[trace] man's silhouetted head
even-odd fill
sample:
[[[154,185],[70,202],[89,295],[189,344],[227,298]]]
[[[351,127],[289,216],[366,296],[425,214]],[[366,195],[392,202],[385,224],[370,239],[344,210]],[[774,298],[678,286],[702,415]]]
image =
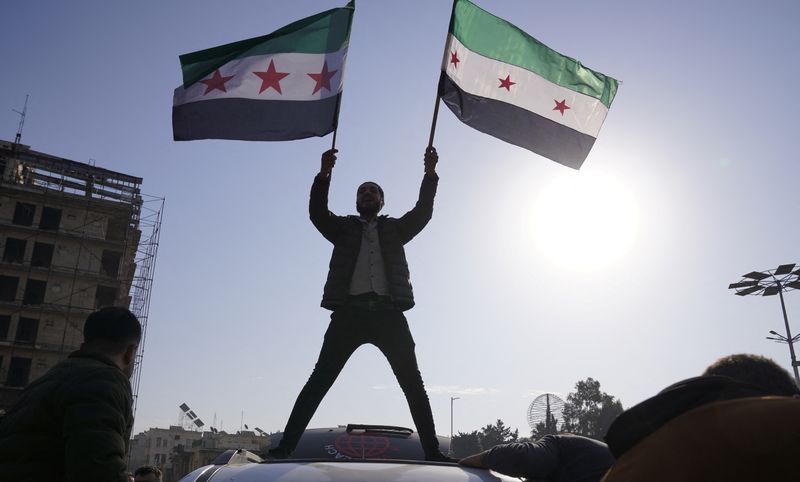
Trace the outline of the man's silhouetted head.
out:
[[[119,307],[106,307],[90,314],[84,326],[84,342],[81,346],[81,351],[100,354],[111,358],[129,378],[133,372],[135,354],[141,338],[142,329],[137,317],[127,309]]]
[[[162,473],[160,469],[156,467],[152,466],[142,466],[137,469],[134,473],[134,482],[161,482],[162,478]]]
[[[370,219],[377,215],[384,205],[384,193],[382,189],[377,183],[371,182],[365,182],[359,186],[357,192],[356,207],[357,211],[363,218]]]
[[[703,372],[702,376],[725,376],[760,388],[774,395],[785,396],[791,396],[800,394],[797,384],[786,370],[770,359],[762,356],[749,354],[735,354],[722,357],[711,365]]]

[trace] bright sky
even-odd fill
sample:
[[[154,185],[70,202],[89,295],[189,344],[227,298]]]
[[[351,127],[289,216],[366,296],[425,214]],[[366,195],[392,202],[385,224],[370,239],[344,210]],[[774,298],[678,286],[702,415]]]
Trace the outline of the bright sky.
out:
[[[500,418],[527,436],[526,410],[535,395],[547,391],[566,395],[578,380],[593,376],[628,408],[676,380],[695,375],[719,356],[742,351],[767,355],[789,369],[788,347],[764,340],[769,330],[784,331],[778,298],[738,297],[726,288],[742,274],[800,261],[797,130],[800,29],[800,4],[793,1],[642,2],[630,0],[545,2],[476,0],[479,5],[512,22],[555,49],[623,82],[594,148],[580,173],[466,127],[443,106],[436,134],[440,180],[433,220],[407,247],[417,306],[407,313],[439,433],[449,434],[450,397],[455,397],[455,431],[475,430]],[[181,82],[178,55],[270,32],[294,20],[345,4],[346,0],[113,2],[104,1],[60,2],[32,1],[4,4],[0,51],[4,66],[0,95],[0,138],[13,140],[26,93],[31,95],[22,142],[37,150],[143,177],[145,193],[167,197],[156,270],[135,430],[178,423],[179,404],[185,402],[208,423],[231,432],[244,423],[271,431],[282,429],[298,393],[313,368],[330,315],[319,305],[331,247],[307,220],[308,191],[330,137],[280,143],[225,141],[172,142],[171,91]],[[399,216],[412,207],[418,191],[450,9],[450,1],[360,2],[354,17],[337,146],[341,150],[331,186],[330,208],[339,215],[353,213],[356,187],[365,179],[380,182],[386,193],[385,214]],[[413,426],[407,405],[383,356],[369,345],[355,353],[311,422],[311,427],[360,422]],[[794,332],[800,331],[800,292],[785,297]]]

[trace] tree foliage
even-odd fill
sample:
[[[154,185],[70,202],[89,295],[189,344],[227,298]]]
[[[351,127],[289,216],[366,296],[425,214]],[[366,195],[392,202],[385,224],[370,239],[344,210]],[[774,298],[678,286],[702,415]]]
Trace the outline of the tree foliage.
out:
[[[563,411],[564,422],[562,432],[574,433],[599,440],[603,438],[612,422],[623,410],[621,402],[612,396],[600,390],[600,382],[591,378],[576,383],[575,391],[568,394]]]
[[[553,414],[548,412],[546,415],[546,420],[537,423],[531,433],[531,440],[537,440],[549,434],[558,434],[558,421]]]
[[[458,458],[462,458],[481,452],[480,438],[478,430],[466,433],[459,432],[452,437],[450,447],[450,451],[453,457]]]
[[[512,430],[504,424],[502,420],[498,419],[495,425],[490,424],[482,428],[480,432],[480,441],[483,450],[487,450],[497,445],[517,441],[518,437],[518,429]]]
[[[479,431],[474,431],[466,433],[460,432],[453,436],[450,449],[453,457],[462,458],[491,448],[497,445],[505,443],[514,442],[518,440],[518,429],[512,431],[510,427],[506,426],[502,420],[498,419],[496,424],[488,424]]]

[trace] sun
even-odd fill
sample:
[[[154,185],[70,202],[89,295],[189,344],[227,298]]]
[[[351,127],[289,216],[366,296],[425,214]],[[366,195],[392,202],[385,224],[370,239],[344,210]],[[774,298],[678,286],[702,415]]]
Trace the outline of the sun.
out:
[[[634,196],[623,184],[612,176],[597,172],[578,172],[565,174],[555,179],[541,190],[533,206],[531,234],[537,249],[545,258],[560,267],[578,271],[595,271],[608,267],[621,260],[629,251],[635,242],[638,220],[638,211]]]

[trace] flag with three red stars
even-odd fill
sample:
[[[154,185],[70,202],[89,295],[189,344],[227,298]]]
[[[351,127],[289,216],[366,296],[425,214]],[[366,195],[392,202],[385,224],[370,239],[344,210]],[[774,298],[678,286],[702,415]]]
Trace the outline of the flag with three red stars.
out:
[[[468,0],[455,0],[439,85],[439,94],[444,102],[461,121],[476,129],[575,169],[580,168],[593,145],[617,91],[618,81],[601,73],[588,69],[576,60],[562,55],[546,46],[512,24],[481,9]]]
[[[290,24],[268,35],[232,43],[179,56],[184,83],[174,91],[172,120],[174,140],[221,139],[280,141],[327,135],[336,128],[354,6],[352,1],[344,7],[332,9]]]

